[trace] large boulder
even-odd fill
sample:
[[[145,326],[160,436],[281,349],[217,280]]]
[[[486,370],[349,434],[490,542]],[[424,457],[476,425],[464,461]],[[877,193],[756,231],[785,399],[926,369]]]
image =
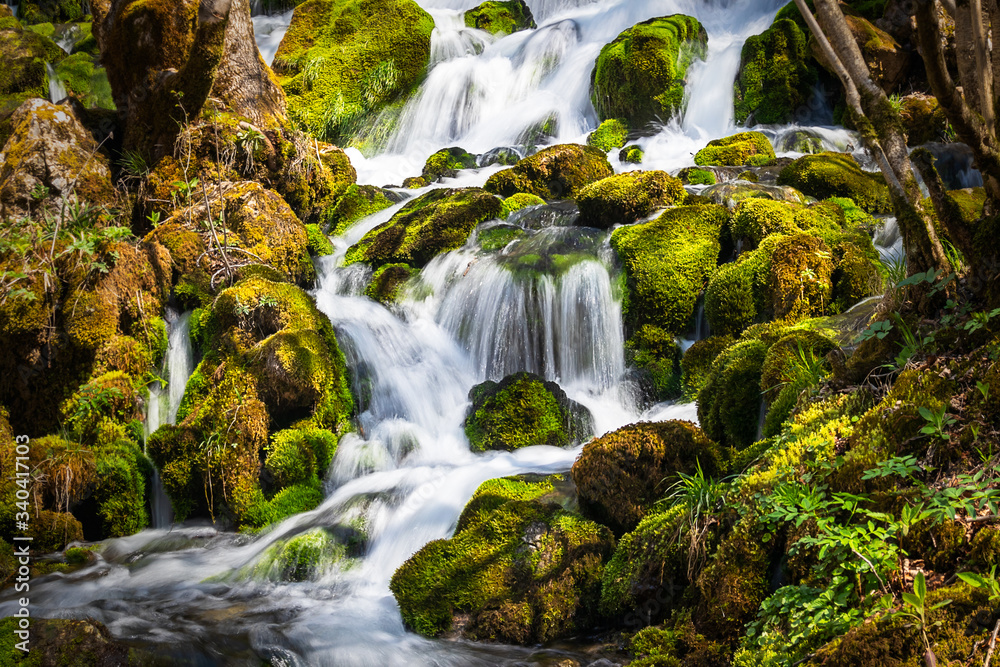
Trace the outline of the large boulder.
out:
[[[465,12],[464,19],[466,26],[486,31],[493,34],[508,34],[527,29],[534,29],[536,25],[530,9],[523,0],[489,0]]]
[[[287,96],[289,116],[312,133],[336,144],[345,144],[358,137],[386,107],[396,104],[412,91],[424,75],[429,59],[434,20],[414,0],[309,0],[297,7],[291,23],[274,59],[273,67]]]
[[[585,515],[610,527],[620,534],[634,529],[641,519],[678,479],[678,473],[695,474],[699,467],[706,477],[712,477],[720,471],[720,456],[716,445],[694,424],[684,421],[668,421],[653,423],[645,422],[629,425],[587,443],[572,470],[572,476],[578,490],[581,509]]]
[[[710,141],[707,146],[699,151],[695,156],[695,164],[703,166],[763,166],[771,164],[775,161],[775,155],[773,147],[765,135],[759,132],[743,132],[731,136]]]
[[[890,194],[882,174],[863,171],[850,154],[832,153],[820,153],[802,157],[783,168],[779,175],[778,184],[792,186],[806,194],[821,199],[832,197],[842,197],[851,199],[860,207],[870,213],[892,213],[892,204]]]
[[[766,342],[758,339],[750,339],[741,341],[729,347],[716,357],[712,363],[707,377],[698,395],[698,418],[706,434],[721,445],[744,449],[756,441],[759,430],[761,413],[761,397],[760,386],[763,366],[769,346]]]
[[[576,199],[580,210],[580,224],[605,229],[621,224],[630,224],[651,214],[658,209],[680,203],[687,195],[680,180],[662,171],[635,171],[608,177],[581,189]]]
[[[533,194],[546,199],[563,199],[574,198],[584,186],[613,175],[613,170],[607,160],[605,153],[594,147],[575,144],[569,144],[550,147],[519,161],[514,167],[500,171],[490,177],[484,186],[487,191],[506,197],[519,193]]]
[[[0,154],[0,213],[5,217],[23,216],[40,208],[61,208],[63,199],[98,205],[111,203],[114,194],[107,157],[98,152],[98,145],[69,107],[55,105],[40,99],[33,99],[24,103],[11,118],[14,130]]]
[[[611,244],[624,264],[628,291],[624,305],[626,326],[634,331],[645,324],[652,324],[672,333],[683,332],[693,315],[698,296],[716,267],[720,250],[719,235],[728,217],[726,209],[715,204],[672,208],[653,221],[619,228],[612,234]]]
[[[4,64],[4,74],[0,79],[0,144],[6,141],[12,129],[10,115],[27,100],[33,98],[47,99],[49,91],[46,63],[57,63],[65,57],[65,53],[50,39],[30,30],[24,30],[16,18],[0,16],[0,59]]]
[[[696,18],[676,14],[669,16],[650,19],[624,31],[612,42],[602,49],[592,74],[591,97],[599,116],[603,120],[617,118],[626,119],[632,128],[640,128],[655,120],[667,121],[678,112],[683,101],[686,71],[694,59],[704,59],[707,49],[707,33]]]
[[[473,450],[512,450],[531,445],[546,445],[562,447],[589,437],[593,432],[592,417],[587,409],[569,398],[557,384],[534,374],[521,372],[508,376],[498,383],[489,381],[475,386],[470,393],[472,404],[465,421],[465,430]]]
[[[553,502],[553,479],[536,482],[507,478],[484,482],[461,514],[454,537],[429,543],[410,558],[394,573],[390,585],[406,626],[428,637],[452,633],[468,639],[526,645],[567,637],[590,626],[596,619],[604,562],[614,548],[614,538],[606,528],[567,511]]]
[[[739,72],[735,84],[735,116],[738,123],[749,125],[756,123],[783,123],[793,120],[798,110],[807,103],[818,78],[805,34],[794,21],[786,19],[777,20],[765,33],[748,38],[743,47]]]
[[[347,251],[346,263],[364,262],[375,268],[390,264],[405,264],[415,268],[421,268],[437,255],[461,247],[478,224],[499,217],[503,206],[499,199],[479,188],[462,189],[437,189],[424,194],[406,205],[388,221],[372,230]]]

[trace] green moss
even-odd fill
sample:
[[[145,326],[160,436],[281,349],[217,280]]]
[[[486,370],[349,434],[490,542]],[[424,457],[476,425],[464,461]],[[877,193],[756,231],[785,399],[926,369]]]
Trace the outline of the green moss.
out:
[[[342,235],[352,224],[363,218],[389,207],[392,203],[379,188],[368,185],[358,185],[350,184],[337,199],[335,204],[328,208],[323,215],[328,232],[334,236]]]
[[[763,166],[773,164],[775,160],[775,155],[773,147],[765,135],[759,132],[744,132],[712,141],[695,155],[695,164],[702,166]]]
[[[375,228],[347,251],[346,263],[364,262],[375,268],[388,264],[404,263],[414,268],[421,268],[437,255],[462,246],[479,223],[499,217],[502,207],[500,200],[477,188],[456,190],[446,189],[432,190],[409,203],[387,222]]]
[[[741,201],[730,221],[729,228],[732,239],[741,246],[743,251],[756,249],[763,239],[773,233],[786,234],[799,231],[795,223],[795,216],[800,207],[788,202],[759,199],[749,199]]]
[[[627,277],[628,294],[623,306],[627,326],[633,330],[645,324],[651,324],[672,333],[681,332],[691,319],[699,294],[716,265],[720,250],[719,233],[728,216],[722,206],[706,205],[681,207],[669,210],[653,222],[619,228],[612,234],[611,244],[624,264]]]
[[[327,573],[342,562],[347,556],[347,549],[330,535],[328,531],[322,528],[317,528],[286,540],[281,540],[269,548],[254,565],[250,574],[253,579],[280,582],[297,582],[314,580]]]
[[[136,533],[145,528],[149,522],[145,507],[145,480],[144,469],[149,466],[138,447],[125,445],[99,452],[96,459],[96,469],[97,485],[94,493],[102,526],[102,534],[107,537],[122,537]]]
[[[19,17],[26,24],[66,23],[82,20],[86,16],[85,4],[79,0],[41,0],[35,1],[27,0],[19,4]]]
[[[469,392],[472,405],[465,422],[465,431],[473,451],[500,450],[511,451],[525,446],[536,445],[564,446],[582,440],[591,434],[593,428],[589,412],[578,404],[570,400],[558,385],[531,373],[518,373],[505,377],[500,383],[488,382],[477,385]]]
[[[20,627],[18,618],[12,616],[0,620],[0,663],[14,667],[34,667],[92,665],[133,665],[146,664],[151,656],[142,656],[125,644],[114,639],[108,629],[102,624],[93,619],[81,620],[32,618],[30,626],[29,652],[23,652],[15,646],[20,640],[14,632]]]
[[[511,34],[520,30],[533,29],[536,25],[531,12],[524,0],[489,0],[464,13],[465,26],[486,31],[492,34]]]
[[[581,224],[604,229],[620,224],[629,224],[647,216],[659,209],[682,202],[686,195],[682,182],[663,171],[634,171],[609,177],[581,188],[577,196]]]
[[[398,569],[389,583],[407,627],[430,637],[451,631],[459,618],[465,621],[457,628],[461,635],[472,640],[525,644],[565,637],[594,621],[604,561],[615,544],[607,529],[562,510],[557,505],[531,500],[539,491],[520,484],[485,483],[469,503],[478,509],[465,512],[452,539],[431,541]]]
[[[994,528],[983,528],[977,531],[970,544],[969,556],[971,561],[985,571],[995,566],[1000,566],[1000,529]]]
[[[639,164],[643,161],[644,153],[640,147],[636,145],[630,145],[621,150],[618,155],[620,162],[630,164]]]
[[[677,14],[671,16],[650,19],[624,31],[611,43],[602,48],[592,75],[591,97],[600,118],[604,120],[615,118],[625,119],[632,128],[639,128],[656,119],[667,121],[679,111],[683,100],[685,74],[693,59],[704,59],[707,49],[707,34],[699,22],[691,17]]]
[[[681,395],[680,355],[680,348],[672,335],[662,329],[649,325],[643,325],[626,343],[625,348],[627,361],[646,375],[652,383],[652,396],[660,402],[677,398]]]
[[[328,430],[311,428],[285,430],[274,434],[267,452],[265,467],[280,488],[306,482],[317,482],[323,478],[337,448],[339,436]]]
[[[799,108],[808,102],[818,78],[816,67],[808,47],[806,35],[794,21],[786,19],[778,19],[763,34],[749,37],[743,47],[739,72],[735,84],[735,106],[737,123],[745,124],[751,116],[754,122],[762,124],[790,122]]]
[[[739,342],[720,353],[712,363],[706,380],[698,395],[698,411],[699,421],[708,436],[720,444],[742,449],[753,443],[757,437],[761,406],[760,386],[762,369],[769,346],[759,340],[748,340]]]
[[[97,62],[94,56],[83,52],[72,54],[58,63],[54,69],[57,75],[64,85],[67,91],[81,101],[85,107],[112,110],[116,109],[106,71]]]
[[[870,213],[892,213],[892,205],[888,188],[881,174],[863,172],[850,154],[826,153],[803,156],[781,170],[777,184],[792,186],[806,194],[821,199],[832,197],[842,197],[851,199],[864,210]]]
[[[401,288],[410,280],[419,274],[418,270],[412,269],[408,264],[396,264],[387,264],[380,267],[373,274],[371,282],[365,290],[365,295],[374,300],[384,304],[396,303]]]
[[[588,516],[622,533],[632,530],[676,479],[678,473],[693,474],[699,463],[706,476],[714,476],[719,469],[720,459],[716,445],[695,425],[682,421],[632,424],[587,443],[571,471],[579,493],[581,510]]]
[[[615,148],[621,148],[626,144],[629,129],[627,123],[620,119],[612,118],[602,122],[597,129],[588,135],[587,140],[588,145],[594,146],[603,151],[608,152]]]
[[[684,354],[681,361],[683,395],[690,400],[694,400],[707,379],[712,363],[721,352],[735,342],[733,338],[729,336],[714,335],[708,338],[695,342]]]
[[[595,147],[569,144],[550,147],[521,160],[512,168],[503,170],[489,177],[484,187],[486,191],[506,197],[519,193],[527,193],[548,199],[561,199],[574,198],[582,187],[613,175],[613,171],[604,153]]]
[[[475,168],[477,165],[475,156],[458,147],[454,147],[440,150],[428,158],[422,171],[421,177],[426,185],[438,181],[444,178],[454,178],[459,170]]]
[[[309,0],[297,7],[291,24],[275,57],[273,68],[287,96],[289,117],[315,135],[339,145],[345,144],[361,136],[363,128],[373,122],[380,111],[400,100],[413,90],[424,75],[430,54],[430,37],[434,26],[433,19],[412,0]]]
[[[320,225],[312,224],[305,225],[308,237],[308,246],[310,253],[319,256],[323,256],[333,254],[333,246],[329,239],[322,231]]]
[[[241,525],[246,528],[257,529],[275,523],[293,515],[312,510],[322,503],[324,496],[322,489],[318,483],[304,483],[286,487],[277,492],[271,499],[265,500],[258,489],[253,497],[241,519]]]
[[[713,185],[717,183],[714,171],[695,168],[684,168],[678,174],[678,178],[687,185]]]
[[[514,212],[530,206],[541,206],[546,204],[545,200],[535,195],[524,193],[519,193],[510,196],[504,199],[500,219],[505,220]]]

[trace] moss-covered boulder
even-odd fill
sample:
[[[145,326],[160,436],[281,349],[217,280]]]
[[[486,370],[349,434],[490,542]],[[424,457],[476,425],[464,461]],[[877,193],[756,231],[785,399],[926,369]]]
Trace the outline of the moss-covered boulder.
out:
[[[535,195],[524,193],[518,193],[504,199],[500,218],[506,220],[509,216],[515,212],[525,208],[537,206],[543,206],[547,203],[543,199]]]
[[[572,468],[572,477],[578,488],[581,512],[621,533],[632,530],[677,479],[677,473],[693,474],[699,465],[707,477],[713,476],[720,470],[720,457],[715,444],[695,425],[682,420],[653,423],[643,422],[627,426],[589,442]]]
[[[428,192],[407,204],[387,222],[375,228],[347,251],[346,263],[363,262],[375,268],[390,264],[406,264],[413,268],[421,268],[437,255],[462,246],[478,224],[499,217],[502,210],[501,200],[479,188],[462,189],[439,189]]]
[[[719,234],[728,217],[724,207],[712,205],[672,208],[652,222],[619,228],[612,234],[611,244],[624,264],[628,290],[623,307],[627,326],[634,331],[645,324],[652,324],[672,333],[683,331],[693,315],[698,296],[717,264],[720,249]]]
[[[18,14],[22,21],[28,25],[51,23],[51,24],[66,23],[83,20],[87,12],[87,4],[78,0],[26,0],[18,6]]]
[[[523,0],[489,0],[464,13],[464,19],[466,26],[486,31],[492,34],[511,34],[520,30],[533,29],[536,25],[530,9]]]
[[[678,172],[677,177],[686,185],[715,185],[717,181],[715,173],[711,170],[690,167],[682,169]]]
[[[580,224],[605,229],[621,224],[630,224],[651,214],[658,209],[680,203],[687,196],[681,181],[662,171],[635,171],[612,176],[582,188],[576,198],[580,213]]]
[[[109,110],[115,110],[115,106],[110,85],[106,71],[99,64],[98,58],[83,52],[77,52],[60,61],[53,69],[68,93],[80,101],[85,107]]]
[[[907,137],[907,145],[916,146],[926,143],[940,140],[945,137],[948,129],[948,118],[935,97],[921,93],[912,93],[902,98],[900,114]]]
[[[0,620],[0,628],[5,640],[0,646],[0,663],[15,667],[30,667],[54,665],[81,665],[135,667],[149,662],[151,655],[141,655],[133,648],[115,639],[107,628],[96,620],[52,619],[31,618],[29,641],[30,652],[24,652],[15,646],[22,640],[14,633],[20,629],[18,618],[12,616]]]
[[[794,21],[781,18],[762,34],[749,37],[743,46],[740,66],[735,85],[735,116],[738,123],[751,125],[757,123],[782,123],[791,121],[799,109],[808,102],[818,78],[815,65],[809,50],[806,35]]]
[[[638,164],[642,163],[644,156],[644,151],[637,145],[630,145],[623,148],[618,155],[619,161],[625,164]]]
[[[528,193],[547,199],[563,199],[574,198],[582,187],[613,175],[613,171],[604,152],[594,147],[575,144],[567,144],[547,148],[518,162],[515,166],[492,175],[487,181],[484,187],[486,191],[506,197],[519,193]]]
[[[753,443],[757,438],[761,413],[760,386],[763,366],[769,345],[760,340],[752,339],[738,342],[721,352],[712,363],[707,377],[698,395],[698,415],[700,424],[708,436],[722,445],[743,449]]]
[[[33,31],[23,29],[17,19],[9,16],[0,19],[0,55],[4,64],[4,72],[0,79],[0,146],[10,135],[12,128],[10,117],[23,103],[32,98],[47,99],[49,90],[46,63],[57,63],[67,55],[50,39]]]
[[[870,213],[892,213],[892,204],[888,188],[882,175],[863,171],[851,155],[835,153],[818,153],[820,154],[802,156],[781,170],[777,184],[792,186],[806,194],[819,199],[834,197],[850,198],[861,208]]]
[[[419,270],[413,268],[406,264],[398,263],[383,265],[374,271],[371,281],[365,290],[365,295],[374,300],[385,305],[395,303],[401,290],[406,283],[419,274]]]
[[[595,622],[604,562],[614,549],[614,538],[606,528],[569,512],[546,500],[552,489],[551,481],[531,482],[511,478],[488,481],[479,487],[460,518],[453,538],[430,542],[395,571],[390,584],[406,626],[421,634],[434,637],[454,631],[467,639],[525,645],[569,636]]]
[[[731,136],[711,141],[695,155],[695,164],[702,166],[763,166],[771,164],[775,161],[775,155],[773,147],[765,135],[759,132],[743,132]]]
[[[351,225],[361,219],[391,206],[392,202],[384,191],[374,186],[350,184],[346,187],[333,205],[326,209],[324,215],[326,232],[335,236],[343,234]]]
[[[644,392],[657,401],[664,401],[676,398],[681,394],[680,379],[680,369],[681,349],[675,337],[661,328],[651,325],[643,325],[625,342],[626,361],[641,372],[643,384],[648,384]]]
[[[273,67],[287,96],[289,117],[315,135],[338,144],[345,144],[361,134],[387,106],[399,105],[423,77],[430,55],[430,37],[434,27],[433,19],[414,0],[309,0],[297,7],[293,19],[274,59]]]
[[[558,385],[534,374],[521,372],[507,376],[498,383],[490,381],[477,385],[469,392],[472,404],[465,421],[465,430],[474,451],[498,450],[511,451],[525,446],[542,445],[561,447],[584,440],[593,433],[592,419],[588,410],[568,397]]]
[[[616,118],[603,121],[598,128],[588,135],[587,140],[587,144],[598,148],[603,151],[607,152],[617,148],[622,148],[625,144],[627,140],[629,128],[626,122]]]
[[[714,335],[695,342],[684,354],[680,363],[682,375],[682,381],[683,395],[693,401],[706,381],[713,362],[720,353],[735,342],[731,336]]]
[[[404,181],[404,187],[413,188],[420,188],[439,181],[443,178],[454,178],[459,170],[473,168],[477,166],[476,156],[470,154],[460,147],[453,147],[438,151],[429,157],[426,161],[420,177],[409,178]]]
[[[31,99],[20,106],[11,117],[12,134],[0,153],[0,213],[5,217],[18,217],[43,208],[61,207],[63,197],[75,197],[78,201],[98,205],[112,201],[114,197],[107,157],[97,152],[97,144],[70,107],[54,105],[40,99]]]
[[[622,32],[614,41],[602,48],[592,73],[591,98],[601,120],[614,118],[625,119],[632,128],[640,128],[654,120],[667,121],[678,112],[683,100],[686,71],[694,59],[704,59],[707,49],[707,34],[697,19],[678,14],[665,17],[652,18]]]

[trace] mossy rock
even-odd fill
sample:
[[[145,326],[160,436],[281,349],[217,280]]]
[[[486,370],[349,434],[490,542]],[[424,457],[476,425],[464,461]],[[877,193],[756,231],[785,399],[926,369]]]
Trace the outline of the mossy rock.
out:
[[[486,31],[492,34],[511,34],[518,31],[537,28],[530,9],[523,0],[489,0],[464,13],[464,21],[466,26]]]
[[[832,197],[842,197],[852,199],[859,207],[871,214],[883,214],[892,212],[892,204],[888,188],[882,175],[863,171],[851,155],[836,153],[821,153],[812,155],[803,156],[784,168],[779,172],[778,185],[790,185],[808,195],[821,199]]]
[[[731,136],[711,141],[694,156],[695,164],[701,166],[763,166],[773,164],[776,158],[773,147],[765,135],[759,132],[743,132]]]
[[[630,145],[623,148],[618,155],[619,161],[625,164],[638,164],[642,163],[644,156],[644,151],[637,145]]]
[[[695,168],[684,168],[678,173],[677,177],[686,185],[715,185],[717,181],[715,173],[710,170]]]
[[[467,639],[523,645],[567,637],[595,622],[604,562],[614,549],[614,538],[606,528],[561,509],[558,505],[542,502],[552,484],[507,479],[486,481],[471,499],[452,539],[429,542],[394,573],[390,585],[407,628],[429,637],[454,632]]]
[[[769,345],[759,340],[746,340],[738,342],[721,352],[712,363],[704,384],[698,394],[698,418],[706,434],[721,445],[744,449],[757,439],[761,408],[760,384],[763,366]]]
[[[696,342],[684,353],[680,363],[682,374],[683,395],[693,400],[704,385],[707,380],[712,363],[719,354],[735,342],[731,336],[715,335]]]
[[[391,206],[392,202],[387,196],[385,192],[375,186],[350,184],[344,190],[333,205],[325,210],[323,216],[327,233],[336,236],[342,235],[350,226],[359,220]]]
[[[679,203],[687,196],[681,181],[662,171],[634,171],[608,177],[581,189],[577,197],[580,214],[580,224],[603,229],[607,229],[620,224],[630,224],[651,214],[658,209]]]
[[[771,254],[769,281],[771,297],[771,311],[776,319],[797,320],[825,314],[832,301],[832,286],[831,277],[833,270],[832,254],[828,247],[821,239],[805,234],[795,234],[778,239]]]
[[[489,177],[484,187],[486,191],[506,197],[519,193],[528,193],[547,199],[566,199],[575,198],[581,189],[585,186],[613,175],[614,173],[603,152],[595,147],[575,144],[566,144],[547,148],[518,162],[513,168],[503,170]]]
[[[297,7],[291,23],[274,59],[273,68],[288,99],[288,116],[315,135],[340,146],[360,137],[381,111],[405,98],[424,76],[429,59],[433,19],[414,0],[308,0]]]
[[[499,219],[506,220],[513,213],[522,209],[533,206],[544,206],[546,203],[544,199],[535,195],[524,193],[518,193],[504,199],[501,213]]]
[[[338,446],[339,436],[327,429],[305,427],[282,430],[274,434],[268,448],[264,466],[279,487],[287,487],[297,484],[313,482],[323,479]]]
[[[425,163],[421,176],[425,185],[440,181],[443,178],[454,178],[460,170],[473,168],[477,166],[476,157],[458,146],[438,151],[429,157]]]
[[[71,55],[60,61],[55,68],[55,72],[65,87],[67,92],[80,101],[85,107],[112,110],[116,109],[106,71],[99,64],[97,58],[86,53],[79,52]]]
[[[707,34],[697,19],[679,14],[649,19],[622,32],[614,41],[602,48],[592,74],[591,97],[600,120],[618,118],[627,121],[630,127],[639,128],[654,120],[667,121],[679,111],[683,101],[685,76],[689,66],[696,59],[704,59],[707,52]]]
[[[14,17],[3,18],[0,24],[0,54],[4,63],[4,71],[0,78],[0,146],[5,143],[13,128],[9,120],[14,111],[30,98],[48,99],[48,79],[45,63],[57,63],[67,56],[62,49],[50,39],[30,30],[24,30]]]
[[[763,34],[749,37],[743,46],[740,66],[735,85],[735,116],[738,123],[747,124],[748,118],[759,124],[784,123],[793,120],[798,110],[808,102],[818,78],[816,67],[808,47],[806,34],[793,20],[781,19],[776,21]]]
[[[676,479],[678,473],[693,474],[699,464],[707,477],[714,476],[720,470],[720,457],[716,446],[696,425],[683,421],[669,421],[656,423],[643,422],[627,426],[587,443],[571,472],[578,489],[581,509],[584,514],[610,527],[620,534],[633,529]]]
[[[411,268],[408,264],[398,263],[394,264],[387,264],[380,267],[373,273],[371,281],[365,290],[365,295],[374,300],[386,305],[396,302],[402,287],[413,278],[419,274],[419,270]]]
[[[347,251],[346,264],[364,262],[376,269],[387,264],[406,264],[414,268],[421,268],[437,255],[461,247],[479,223],[500,217],[503,205],[499,199],[478,188],[462,189],[439,189],[428,192],[407,204],[387,222],[375,228]]]
[[[813,130],[797,129],[782,136],[779,150],[783,152],[796,152],[806,154],[813,154],[823,152],[823,141],[821,136]]]
[[[902,97],[901,102],[902,107],[900,114],[906,133],[908,146],[916,146],[930,142],[939,141],[947,135],[948,125],[947,116],[935,97],[921,93],[913,93]]]
[[[87,12],[88,5],[80,0],[26,0],[19,5],[18,12],[21,21],[28,25],[50,23],[68,23],[83,20]]]
[[[795,222],[796,213],[800,207],[788,202],[756,198],[750,198],[739,203],[729,223],[729,229],[732,240],[744,251],[755,250],[763,239],[772,234],[786,234],[800,231]]]
[[[587,144],[598,148],[603,151],[608,152],[616,148],[620,148],[624,147],[627,140],[629,129],[626,122],[616,118],[612,118],[604,121],[591,133],[587,136]]]
[[[612,233],[611,244],[624,264],[628,291],[623,307],[627,327],[633,331],[645,324],[651,324],[672,333],[683,331],[693,315],[698,296],[716,266],[720,250],[719,234],[729,215],[722,206],[702,205],[670,209],[654,221],[620,228]]]
[[[507,376],[498,383],[489,381],[475,386],[470,393],[472,405],[465,421],[465,430],[474,451],[498,450],[512,451],[525,446],[542,445],[561,447],[583,440],[593,434],[592,419],[588,410],[574,401],[570,400],[558,385],[534,374],[522,372]]]
[[[81,665],[135,667],[148,663],[151,656],[142,656],[123,642],[116,640],[104,625],[93,619],[82,620],[31,618],[29,652],[23,652],[15,646],[21,641],[14,633],[19,627],[19,619],[12,616],[0,620],[0,631],[4,639],[0,646],[0,663],[15,667],[46,667],[50,665]]]
[[[659,402],[677,398],[681,395],[680,370],[681,349],[674,336],[660,328],[650,325],[644,325],[625,343],[626,361],[639,370],[651,385],[649,396]]]
[[[342,544],[325,528],[316,528],[288,539],[283,539],[270,546],[252,567],[248,574],[257,581],[292,582],[313,581],[331,572],[336,568],[345,566],[348,557],[346,545]]]

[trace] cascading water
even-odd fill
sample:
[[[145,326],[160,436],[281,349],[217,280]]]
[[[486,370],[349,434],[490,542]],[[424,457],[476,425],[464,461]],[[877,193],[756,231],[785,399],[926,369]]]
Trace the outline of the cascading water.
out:
[[[52,64],[45,63],[49,87],[49,98],[52,103],[57,103],[67,97],[67,93],[65,87],[60,78],[51,65]]]
[[[147,439],[163,424],[172,424],[176,422],[176,418],[188,379],[194,371],[195,361],[190,336],[190,312],[180,314],[168,309],[167,313],[168,335],[168,346],[163,365],[166,375],[167,384],[165,390],[158,381],[149,386],[149,399],[146,409],[145,434]],[[159,471],[154,470],[151,498],[152,528],[163,528],[170,525],[173,517],[171,505],[160,480]]]

